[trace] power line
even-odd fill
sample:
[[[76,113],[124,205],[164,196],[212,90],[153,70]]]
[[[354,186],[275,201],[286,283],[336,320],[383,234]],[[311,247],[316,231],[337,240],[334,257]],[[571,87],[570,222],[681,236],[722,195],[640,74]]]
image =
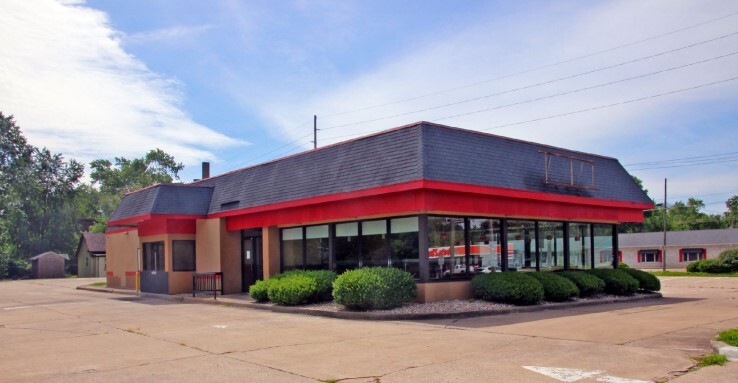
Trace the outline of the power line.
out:
[[[738,154],[738,152],[727,152],[729,153],[724,153],[709,155],[700,156],[692,157],[688,157],[673,159],[656,161],[636,163],[626,164],[622,166],[647,165],[656,165],[664,163],[673,162],[680,162],[686,160],[702,159],[706,158]]]
[[[471,102],[510,93],[550,84],[594,73],[650,59],[671,53],[723,39],[731,36],[738,35],[738,31],[696,43],[650,55],[587,71],[522,87],[477,97],[462,100],[455,102],[429,107],[408,112],[401,113],[350,123],[331,126],[326,128],[321,129],[326,130],[358,125],[424,112]],[[730,56],[738,53],[738,51],[727,55],[672,68],[666,70],[632,78],[630,79],[634,79],[646,76],[680,68]],[[617,83],[613,82],[605,85]]]
[[[720,160],[699,162],[687,164],[671,165],[655,167],[649,167],[633,169],[629,169],[629,171],[653,170],[655,169],[676,168],[692,166],[709,165],[709,164],[724,163],[734,162],[738,161],[738,157],[733,158]]]
[[[363,111],[424,98],[450,92],[467,88],[512,77],[534,72],[540,70],[588,58],[639,44],[695,28],[738,15],[738,11],[730,14],[698,23],[672,31],[602,50],[560,61],[505,75],[464,85],[446,89],[426,94],[398,100],[372,106],[364,107],[352,110],[324,115],[320,116],[323,118],[333,117]]]

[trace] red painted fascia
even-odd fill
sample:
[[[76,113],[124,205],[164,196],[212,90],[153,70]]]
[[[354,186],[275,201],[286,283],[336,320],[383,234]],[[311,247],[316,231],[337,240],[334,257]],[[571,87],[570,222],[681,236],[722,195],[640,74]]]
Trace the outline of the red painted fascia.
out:
[[[139,226],[139,237],[142,237],[165,234],[196,234],[196,221],[193,219],[171,219],[160,217],[155,218],[157,219],[153,219],[142,222]]]
[[[505,188],[427,180],[417,180],[408,182],[348,192],[327,195],[283,202],[210,214],[207,218],[216,218],[278,210],[300,206],[317,204],[341,200],[352,199],[419,189],[441,190],[524,199],[567,203],[594,206],[600,206],[646,210],[654,207],[653,203],[644,203],[570,196]]]
[[[120,228],[109,230],[105,232],[106,235],[122,233],[132,231],[138,230],[138,228],[136,227],[123,227],[125,228]]]

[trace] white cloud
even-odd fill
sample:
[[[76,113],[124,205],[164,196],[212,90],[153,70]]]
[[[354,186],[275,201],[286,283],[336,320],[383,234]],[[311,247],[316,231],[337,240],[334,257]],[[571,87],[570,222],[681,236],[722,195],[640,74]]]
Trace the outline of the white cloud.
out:
[[[148,149],[161,148],[186,164],[215,159],[212,150],[245,143],[226,136],[196,122],[182,110],[182,85],[175,80],[153,72],[142,62],[126,52],[121,45],[121,34],[110,27],[106,14],[86,7],[79,1],[18,0],[4,2],[0,7],[0,46],[4,47],[0,60],[0,109],[6,114],[13,114],[30,142],[85,162],[97,158],[142,156]]]
[[[144,43],[148,44],[153,43],[180,42],[202,34],[216,28],[216,26],[211,24],[203,24],[205,25],[185,26],[176,26],[126,35],[123,39],[124,44],[139,44]]]

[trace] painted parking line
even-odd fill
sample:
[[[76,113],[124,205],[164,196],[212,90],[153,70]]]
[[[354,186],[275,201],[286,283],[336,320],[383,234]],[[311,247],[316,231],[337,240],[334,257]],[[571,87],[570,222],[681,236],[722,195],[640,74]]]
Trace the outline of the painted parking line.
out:
[[[529,370],[552,378],[564,382],[572,383],[584,379],[597,377],[596,381],[608,383],[651,383],[647,381],[624,378],[609,375],[605,375],[606,371],[600,370],[585,370],[565,368],[553,367],[529,366],[521,366],[524,368]]]

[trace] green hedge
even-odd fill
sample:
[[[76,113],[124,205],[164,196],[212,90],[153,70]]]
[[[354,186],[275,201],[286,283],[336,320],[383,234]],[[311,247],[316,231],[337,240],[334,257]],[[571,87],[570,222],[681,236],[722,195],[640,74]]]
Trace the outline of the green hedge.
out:
[[[730,266],[721,262],[720,259],[708,259],[699,261],[698,262],[697,268],[699,272],[712,273],[714,274],[719,273],[730,273],[733,271]]]
[[[265,302],[272,299],[269,296],[269,287],[278,280],[289,279],[296,277],[306,277],[315,281],[315,287],[307,301],[303,303],[314,302],[327,301],[332,299],[332,287],[333,283],[337,277],[336,273],[328,270],[292,270],[275,275],[266,280],[258,281],[249,288],[249,295],[258,302]],[[279,304],[278,302],[273,302]]]
[[[650,273],[641,270],[633,269],[624,269],[624,271],[639,282],[639,289],[647,291],[659,291],[661,287],[659,279],[654,275]]]
[[[593,275],[580,271],[562,271],[557,273],[557,274],[570,280],[578,287],[581,297],[587,297],[603,293],[606,286],[603,280]]]
[[[269,284],[268,293],[269,299],[274,303],[280,305],[296,305],[308,303],[314,298],[317,290],[317,284],[314,278],[304,275],[293,275],[288,277],[277,279]]]
[[[605,292],[610,294],[619,295],[633,295],[639,290],[639,281],[632,277],[624,270],[603,269],[592,269],[584,271],[601,279],[605,282]]]
[[[721,253],[718,258],[717,258],[724,268],[731,270],[728,272],[733,272],[738,271],[738,249],[729,249],[731,250],[726,250]]]
[[[562,276],[549,272],[535,272],[526,274],[538,280],[542,284],[544,291],[544,298],[546,301],[559,302],[566,301],[578,296],[580,292],[578,287],[570,280]]]
[[[502,273],[493,273],[477,275],[472,280],[473,293],[476,298],[495,302],[508,303],[520,305],[530,305],[535,304],[543,300],[545,295],[543,286],[538,280],[523,273],[513,272],[504,272]]]
[[[630,269],[630,266],[628,264],[621,262],[619,263],[618,264],[618,269]]]
[[[703,261],[695,261],[688,264],[688,265],[686,269],[689,272],[700,272],[700,263]]]
[[[359,269],[346,271],[337,278],[333,284],[333,297],[336,303],[343,305],[352,310],[374,310],[389,309],[397,307],[416,298],[417,290],[412,274],[403,271],[395,268],[373,267],[367,267]]]

